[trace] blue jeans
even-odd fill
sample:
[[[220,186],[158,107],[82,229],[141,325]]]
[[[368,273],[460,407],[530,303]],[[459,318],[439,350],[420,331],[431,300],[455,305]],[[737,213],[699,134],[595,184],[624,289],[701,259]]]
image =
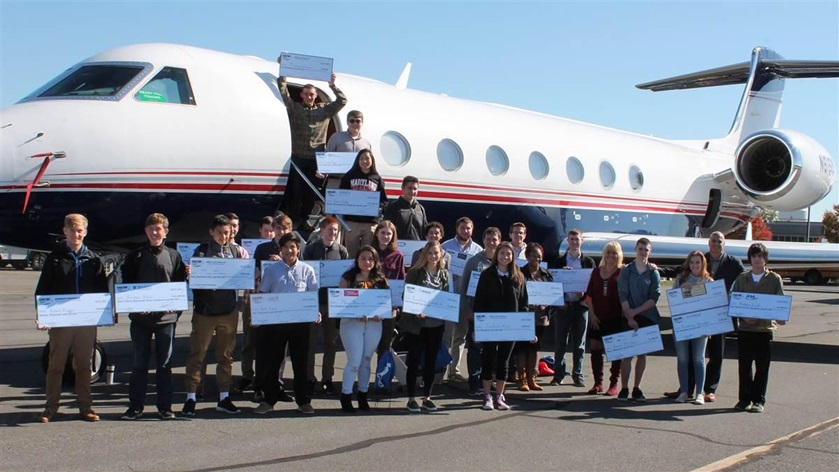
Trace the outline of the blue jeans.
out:
[[[689,369],[692,368],[695,378],[695,387],[696,395],[702,395],[705,381],[705,352],[707,340],[707,336],[702,336],[698,338],[682,341],[676,341],[675,346],[677,357],[678,375],[681,392],[691,395],[695,392],[689,391]],[[690,365],[691,360],[693,365]]]
[[[135,322],[130,323],[130,335],[133,347],[134,358],[129,385],[129,398],[131,408],[142,411],[144,407],[151,350],[152,336],[155,340],[155,379],[157,398],[156,404],[159,411],[171,411],[173,386],[172,387],[171,361],[175,331],[175,323],[158,325],[148,325]]]
[[[583,367],[583,360],[585,352],[585,345],[588,322],[588,310],[586,306],[578,303],[572,303],[556,311],[554,318],[555,336],[555,368],[554,380],[560,381],[568,373],[564,357],[567,348],[570,342],[573,356],[573,367],[571,374],[573,379],[584,380]]]

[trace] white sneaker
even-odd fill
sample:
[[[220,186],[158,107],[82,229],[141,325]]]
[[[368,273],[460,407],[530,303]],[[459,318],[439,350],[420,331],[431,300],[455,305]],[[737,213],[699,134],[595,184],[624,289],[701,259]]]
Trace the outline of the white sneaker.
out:
[[[484,402],[482,408],[484,410],[494,410],[494,402],[492,396],[492,394],[487,394],[486,393]]]
[[[675,402],[680,403],[685,403],[687,399],[687,394],[684,392],[683,392],[679,394],[679,395],[675,400]]]
[[[704,395],[701,394],[697,394],[693,402],[696,405],[703,405],[705,404]]]
[[[503,394],[499,394],[496,399],[495,406],[496,409],[501,410],[509,410],[509,406],[507,405],[505,401],[505,397]]]

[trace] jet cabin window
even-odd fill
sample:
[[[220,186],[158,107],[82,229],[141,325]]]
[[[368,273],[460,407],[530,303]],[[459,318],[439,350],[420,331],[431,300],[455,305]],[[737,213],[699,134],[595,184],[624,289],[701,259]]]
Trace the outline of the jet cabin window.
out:
[[[36,98],[73,98],[107,100],[119,100],[144,74],[149,68],[142,64],[93,64],[82,66],[52,84],[47,86],[45,90],[38,94]]]
[[[150,81],[140,90],[135,95],[135,99],[146,102],[150,102],[173,103],[195,105],[196,104],[187,73],[185,69],[170,67],[165,67]]]

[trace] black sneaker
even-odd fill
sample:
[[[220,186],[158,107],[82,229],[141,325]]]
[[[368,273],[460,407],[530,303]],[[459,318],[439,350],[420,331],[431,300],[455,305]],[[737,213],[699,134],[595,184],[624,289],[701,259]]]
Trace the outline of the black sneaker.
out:
[[[283,402],[293,402],[295,401],[293,396],[289,395],[285,390],[280,390],[279,394],[278,395],[278,401]]]
[[[642,402],[646,402],[646,398],[640,388],[636,387],[634,387],[632,393],[632,399],[633,401]]]
[[[750,402],[748,401],[740,401],[734,406],[734,410],[739,411],[747,411],[750,407]]]
[[[254,395],[251,401],[258,404],[264,402],[265,400],[264,392],[261,390],[259,390],[258,389],[254,391]]]
[[[139,418],[142,416],[143,412],[142,410],[139,410],[129,407],[121,417],[121,419],[126,420],[134,420]]]
[[[624,401],[624,402],[628,401],[629,395],[629,390],[626,388],[622,388],[619,393],[617,397],[618,402],[619,401]]]
[[[332,381],[330,380],[325,380],[327,381],[323,381],[322,389],[324,393],[328,394],[329,395],[334,395],[338,392],[337,391]]]
[[[237,414],[241,412],[241,410],[235,406],[229,396],[217,403],[216,411],[231,414]]]
[[[415,400],[412,400],[407,403],[406,409],[407,407],[408,411],[416,413],[421,411],[421,409],[419,405]]]
[[[759,403],[753,403],[750,408],[748,408],[745,410],[751,413],[763,413],[764,411],[764,405]]]
[[[252,379],[242,377],[238,385],[238,389],[240,392],[244,392],[251,389],[253,385],[253,383]]]
[[[437,411],[437,406],[432,400],[428,399],[422,402],[422,408],[430,412]]]
[[[182,415],[191,417],[195,417],[196,400],[187,399],[182,409]]]
[[[158,416],[163,420],[171,420],[176,418],[176,417],[174,413],[171,409],[167,409],[165,410],[158,410]]]

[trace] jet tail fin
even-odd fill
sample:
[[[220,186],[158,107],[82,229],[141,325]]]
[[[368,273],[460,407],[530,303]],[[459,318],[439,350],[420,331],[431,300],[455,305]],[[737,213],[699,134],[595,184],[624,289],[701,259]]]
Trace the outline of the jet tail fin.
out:
[[[756,47],[752,52],[751,61],[673,77],[637,85],[639,89],[655,91],[665,91],[745,83],[746,86],[729,133],[722,141],[736,147],[745,137],[758,130],[777,128],[780,120],[784,79],[789,78],[832,78],[839,77],[839,61],[823,61],[787,60],[772,50],[764,47]]]

